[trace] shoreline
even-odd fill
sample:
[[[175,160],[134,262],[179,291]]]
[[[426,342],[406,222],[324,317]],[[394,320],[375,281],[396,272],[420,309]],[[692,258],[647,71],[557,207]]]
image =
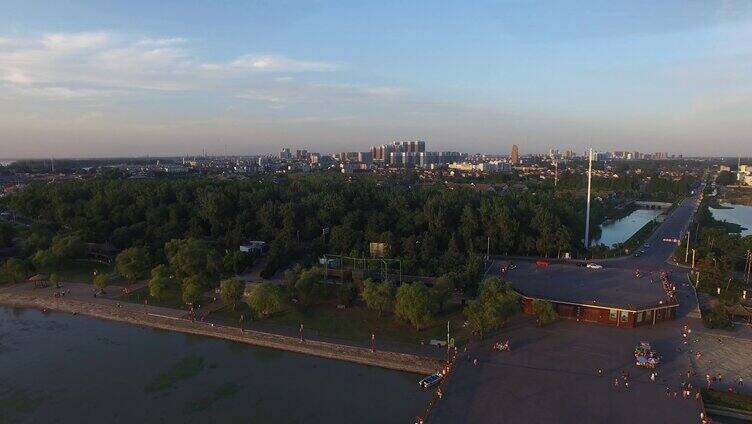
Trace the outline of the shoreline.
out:
[[[239,328],[189,320],[160,313],[161,308],[129,304],[125,303],[118,307],[119,302],[102,298],[95,302],[64,298],[42,297],[27,293],[12,293],[0,291],[0,307],[45,309],[83,315],[95,318],[154,328],[228,340],[264,347],[332,359],[406,372],[427,375],[438,371],[443,365],[443,361],[439,359],[404,353],[377,350],[373,352],[366,348],[313,340],[302,341],[298,338],[246,329],[241,332]]]

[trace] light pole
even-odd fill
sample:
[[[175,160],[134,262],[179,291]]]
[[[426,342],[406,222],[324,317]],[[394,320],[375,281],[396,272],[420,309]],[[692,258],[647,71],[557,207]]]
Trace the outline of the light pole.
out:
[[[584,242],[586,250],[589,250],[589,234],[590,214],[591,192],[592,166],[592,162],[593,150],[591,147],[588,152],[588,173],[587,196],[586,216],[585,231],[585,238]]]
[[[692,251],[692,270],[694,270],[695,266],[696,249],[693,248]]]
[[[685,263],[689,262],[688,261],[689,252],[690,246],[690,233],[688,230],[687,235],[687,243],[685,257]]]

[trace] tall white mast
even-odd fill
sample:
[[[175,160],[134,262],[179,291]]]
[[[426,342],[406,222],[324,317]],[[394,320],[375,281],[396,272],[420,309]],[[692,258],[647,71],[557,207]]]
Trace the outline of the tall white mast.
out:
[[[589,236],[590,214],[591,192],[592,166],[593,149],[589,147],[588,154],[588,173],[587,196],[586,218],[585,229],[585,237],[584,241],[585,249],[588,250],[589,248]]]

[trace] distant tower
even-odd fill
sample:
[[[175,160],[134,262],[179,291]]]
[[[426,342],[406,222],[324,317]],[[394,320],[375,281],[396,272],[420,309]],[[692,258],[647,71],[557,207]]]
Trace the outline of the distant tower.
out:
[[[55,171],[54,162],[54,158],[51,158],[51,173],[54,173]]]
[[[512,165],[518,165],[519,163],[519,155],[518,146],[515,144],[512,145],[511,156],[511,161]]]

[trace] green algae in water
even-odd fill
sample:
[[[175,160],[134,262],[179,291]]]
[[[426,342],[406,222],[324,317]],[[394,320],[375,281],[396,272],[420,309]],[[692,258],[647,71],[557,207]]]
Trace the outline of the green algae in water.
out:
[[[233,397],[241,388],[238,384],[232,383],[225,383],[216,388],[210,395],[202,398],[196,399],[186,404],[183,413],[190,414],[202,411],[208,409],[217,401]]]
[[[155,377],[146,387],[146,392],[156,392],[165,391],[171,389],[177,382],[195,377],[205,368],[205,361],[203,357],[192,355],[181,360],[168,371]]]

